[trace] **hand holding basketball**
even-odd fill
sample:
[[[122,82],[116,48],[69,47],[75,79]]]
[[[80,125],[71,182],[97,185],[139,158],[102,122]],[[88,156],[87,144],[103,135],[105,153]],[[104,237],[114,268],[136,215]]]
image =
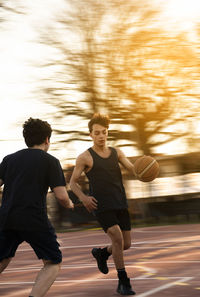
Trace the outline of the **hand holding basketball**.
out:
[[[151,156],[147,156],[145,155],[141,157],[140,157],[136,160],[134,164],[134,168],[135,174],[137,179],[143,182],[148,182],[152,181],[158,176],[159,172],[159,165],[157,161],[153,158]]]

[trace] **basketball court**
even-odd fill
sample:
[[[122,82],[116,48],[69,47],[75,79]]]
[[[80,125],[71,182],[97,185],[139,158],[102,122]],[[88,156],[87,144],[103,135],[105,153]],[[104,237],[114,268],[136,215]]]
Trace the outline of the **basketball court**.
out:
[[[137,297],[145,297],[149,296],[154,297],[186,297],[190,296],[195,297],[200,296],[200,242],[199,225],[195,224],[187,225],[164,226],[132,229],[132,244],[131,249],[125,252],[125,261],[128,273]],[[66,297],[81,296],[85,297],[116,296],[121,296],[116,293],[117,281],[116,272],[113,263],[112,258],[108,260],[109,274],[105,275],[101,274],[96,267],[96,263],[89,251],[94,247],[101,247],[109,243],[109,240],[102,230],[91,230],[86,231],[69,232],[58,235],[63,255],[63,263],[62,268],[57,279],[46,296],[51,297]],[[0,296],[19,297],[27,297],[29,294],[36,275],[42,265],[37,259],[29,246],[24,242],[18,250],[16,256],[8,267],[0,277]]]

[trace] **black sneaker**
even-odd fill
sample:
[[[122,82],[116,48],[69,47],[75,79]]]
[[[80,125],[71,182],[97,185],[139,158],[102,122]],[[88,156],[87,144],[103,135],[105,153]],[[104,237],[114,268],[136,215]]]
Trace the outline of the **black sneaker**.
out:
[[[117,291],[119,294],[124,295],[134,295],[136,294],[132,289],[130,282],[130,279],[128,278],[124,280],[122,281],[123,280],[119,280]]]
[[[93,248],[91,252],[95,259],[96,259],[98,268],[103,274],[107,274],[109,270],[108,269],[107,262],[107,258],[103,256],[101,252],[101,248]]]

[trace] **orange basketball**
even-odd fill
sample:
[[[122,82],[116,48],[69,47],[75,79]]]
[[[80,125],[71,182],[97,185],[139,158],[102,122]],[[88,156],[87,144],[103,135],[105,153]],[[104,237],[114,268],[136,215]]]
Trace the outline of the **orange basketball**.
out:
[[[152,181],[158,176],[159,172],[159,165],[157,161],[153,158],[151,156],[147,156],[145,155],[141,157],[139,157],[134,163],[134,167],[136,178],[143,182],[148,182]]]

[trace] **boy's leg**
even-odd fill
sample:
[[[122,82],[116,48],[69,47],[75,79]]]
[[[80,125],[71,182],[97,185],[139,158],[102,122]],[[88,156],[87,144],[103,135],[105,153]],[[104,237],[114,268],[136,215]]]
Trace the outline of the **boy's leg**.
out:
[[[106,232],[111,239],[112,243],[113,244],[109,246],[102,249],[100,248],[93,248],[92,251],[93,256],[96,258],[98,267],[101,272],[105,274],[109,273],[108,272],[107,260],[110,255],[112,254],[116,267],[124,267],[123,258],[123,245],[124,247],[123,240],[123,234],[118,225],[115,225],[109,228],[108,228]]]
[[[116,229],[117,227],[118,232],[116,233],[114,232],[119,239],[120,245],[123,243],[123,247],[121,252],[118,250],[121,254],[123,254],[122,253],[124,249],[128,249],[130,247],[131,243],[131,236],[130,229],[131,231],[130,217],[127,209],[122,209],[124,210],[115,211],[117,210],[111,210],[97,214],[97,218],[100,224],[106,233],[110,232],[107,230],[113,230],[112,228]],[[98,248],[94,248],[92,249],[92,253],[96,260],[97,260],[97,264],[99,269],[102,273],[106,274],[108,273],[108,269],[107,262],[108,258],[112,253],[112,245],[107,246],[103,248],[104,249]],[[124,257],[121,255],[120,259]],[[126,231],[120,231],[122,230],[128,230]],[[113,239],[114,241],[114,237],[112,235]]]
[[[118,285],[117,292],[122,295],[135,295],[135,293],[132,289],[130,282],[130,280],[127,275],[125,268],[124,262],[123,251],[126,248],[127,250],[130,246],[130,231],[121,231],[119,225],[115,225],[109,228],[108,227],[107,233],[110,238],[111,238],[112,244],[112,254],[115,265],[118,275],[119,281]],[[126,246],[125,246],[124,242],[124,238],[126,242]]]
[[[109,228],[108,227],[107,233],[110,238],[112,243],[111,247],[108,248],[109,253],[110,251],[111,249],[112,254],[116,269],[120,269],[124,268],[124,263],[123,254],[124,244],[123,235],[119,225],[115,225]]]
[[[131,246],[131,231],[127,230],[128,231],[122,230],[122,232],[124,243],[124,250],[126,250],[130,248]]]
[[[60,269],[61,263],[57,264],[52,264],[52,262],[51,261],[43,260],[44,266],[40,271],[38,274],[36,278],[35,283],[32,289],[30,296],[39,297],[43,297],[52,285],[56,278],[58,274]]]
[[[131,231],[127,230],[129,231],[126,231],[122,230],[123,239],[124,243],[123,250],[126,250],[130,248],[131,246]],[[112,254],[112,245],[108,245],[110,246],[107,246],[107,250],[110,255]]]
[[[1,230],[0,233],[0,273],[2,273],[6,268],[9,264],[12,259],[15,255],[15,253],[20,243],[22,242],[18,235],[17,231],[11,230]]]
[[[59,272],[62,260],[62,254],[59,248],[59,244],[57,240],[57,237],[53,228],[41,232],[35,231],[31,232],[27,231],[22,232],[21,235],[25,241],[26,241],[30,244],[38,258],[42,260],[44,264],[43,268],[39,272],[36,278],[35,283],[29,296],[40,297],[44,296],[49,289],[52,285],[56,278]]]
[[[121,231],[120,227],[117,225],[115,225],[109,228],[108,227],[107,233],[108,235],[111,239],[112,244],[102,249],[98,248],[94,248],[92,251],[93,256],[96,258],[99,270],[103,273],[106,274],[108,273],[107,261],[108,257],[112,254],[116,268],[117,269],[125,268],[124,267],[123,254],[123,250],[129,248],[130,246],[130,231]]]

